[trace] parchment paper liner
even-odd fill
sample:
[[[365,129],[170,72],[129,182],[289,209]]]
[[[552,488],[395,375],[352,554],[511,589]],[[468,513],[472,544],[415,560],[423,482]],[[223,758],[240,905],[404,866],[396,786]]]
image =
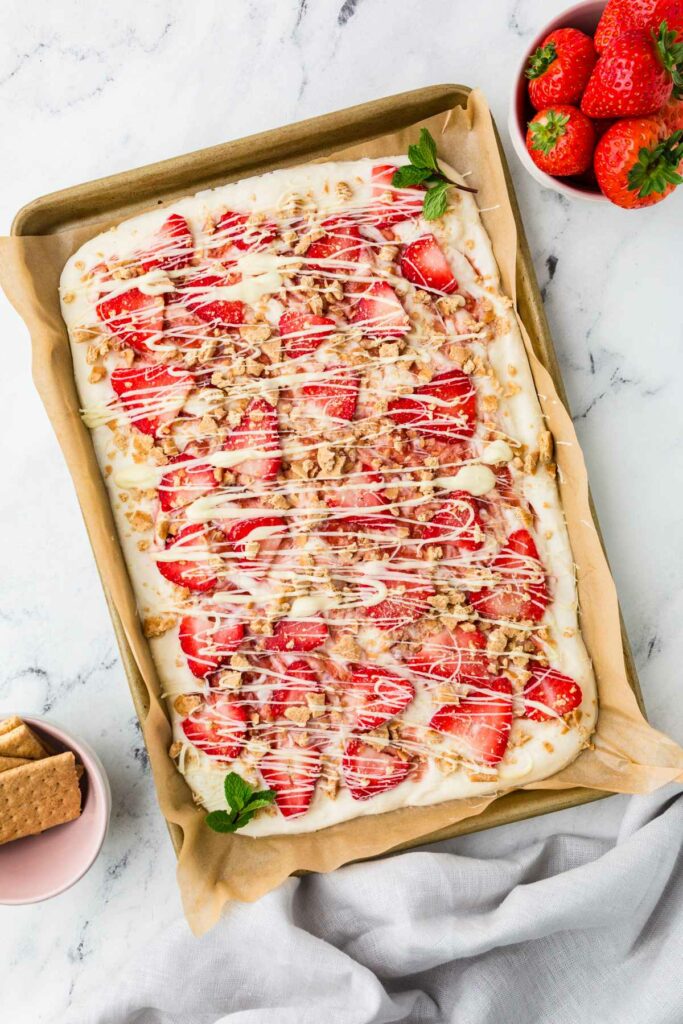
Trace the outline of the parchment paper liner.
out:
[[[108,501],[89,436],[78,415],[79,406],[66,331],[59,311],[58,280],[65,261],[84,241],[112,225],[106,220],[48,236],[0,239],[0,283],[31,332],[34,380],[55,430],[71,472],[102,577],[111,594],[150,697],[150,710],[143,727],[159,802],[166,819],[183,828],[183,842],[178,861],[178,879],[186,915],[194,933],[201,934],[215,923],[228,899],[256,900],[297,870],[328,871],[352,860],[373,856],[482,812],[494,798],[457,800],[430,807],[407,808],[345,822],[308,835],[254,838],[213,834],[203,823],[204,812],[194,804],[189,788],[167,754],[172,735],[159,694],[157,676],[141,626]],[[645,793],[683,776],[683,749],[648,725],[640,711],[625,672],[616,592],[590,512],[586,470],[571,419],[559,399],[550,376],[536,358],[521,320],[520,325],[543,410],[557,442],[560,489],[576,563],[583,635],[597,676],[601,712],[592,746],[556,776],[521,788],[564,789],[581,786],[617,793]],[[488,108],[480,92],[472,92],[467,110],[458,107],[423,121],[437,140],[440,157],[461,171],[471,171],[468,181],[479,189],[478,202],[492,243],[506,293],[515,299],[516,228]],[[419,124],[331,154],[329,158],[379,157],[404,151],[417,136]]]

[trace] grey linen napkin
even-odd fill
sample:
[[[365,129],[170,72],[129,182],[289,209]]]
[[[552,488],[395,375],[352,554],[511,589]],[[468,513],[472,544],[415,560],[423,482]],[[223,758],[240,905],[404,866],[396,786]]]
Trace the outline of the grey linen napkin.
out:
[[[669,786],[655,794],[623,802],[626,809],[616,840],[558,833],[529,843],[518,825],[518,843],[501,842],[504,829],[478,836],[478,850],[491,848],[491,856],[464,856],[462,839],[368,864],[350,866],[329,875],[292,880],[254,905],[234,905],[215,929],[197,941],[181,919],[163,934],[142,963],[138,958],[115,972],[117,990],[99,991],[68,1018],[74,1024],[379,1024],[386,1022],[482,1024],[680,1024],[683,1019],[683,874],[680,851],[683,834],[683,791]]]

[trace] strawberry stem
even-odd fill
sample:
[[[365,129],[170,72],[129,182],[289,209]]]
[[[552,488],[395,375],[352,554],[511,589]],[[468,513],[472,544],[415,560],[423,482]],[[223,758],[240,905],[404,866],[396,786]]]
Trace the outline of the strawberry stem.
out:
[[[666,20],[660,23],[658,30],[652,29],[651,33],[659,61],[672,78],[676,92],[683,87],[683,43],[676,43],[677,33],[668,29],[668,24]]]
[[[554,109],[548,109],[542,120],[529,122],[532,148],[540,151],[547,155],[553,150],[561,137],[566,134],[566,127],[569,121],[569,114],[558,114]]]
[[[525,74],[527,78],[532,79],[539,77],[548,70],[550,66],[557,58],[557,51],[554,43],[550,42],[544,46],[538,48],[529,58]]]
[[[643,147],[640,151],[636,162],[628,171],[628,189],[637,192],[639,198],[644,198],[655,193],[663,193],[670,184],[677,185],[683,183],[683,178],[678,169],[683,157],[683,130],[679,130],[653,148]]]

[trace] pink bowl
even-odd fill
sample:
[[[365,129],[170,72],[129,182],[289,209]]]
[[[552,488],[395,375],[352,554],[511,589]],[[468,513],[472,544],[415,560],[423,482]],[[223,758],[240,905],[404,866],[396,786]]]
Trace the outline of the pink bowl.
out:
[[[105,771],[98,757],[88,745],[54,723],[18,712],[3,713],[3,717],[17,714],[57,751],[72,750],[85,769],[81,782],[82,796],[82,812],[79,818],[36,835],[0,845],[0,904],[12,905],[33,903],[48,899],[68,889],[86,873],[97,858],[107,832],[111,805],[111,793]]]
[[[555,178],[540,170],[530,157],[525,144],[528,121],[532,118],[535,112],[528,98],[527,80],[524,74],[529,56],[539,47],[545,37],[553,30],[563,27],[577,28],[589,35],[593,35],[606,4],[605,0],[588,0],[568,8],[556,17],[540,32],[526,51],[518,68],[515,87],[511,97],[508,120],[508,128],[513,146],[522,163],[532,176],[543,186],[569,197],[598,202],[609,202],[596,185],[589,183],[584,184],[577,180]]]

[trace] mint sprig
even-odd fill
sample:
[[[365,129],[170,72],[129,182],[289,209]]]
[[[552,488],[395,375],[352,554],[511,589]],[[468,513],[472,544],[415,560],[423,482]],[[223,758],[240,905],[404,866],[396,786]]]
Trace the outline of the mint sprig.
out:
[[[423,215],[426,220],[436,220],[444,215],[448,206],[448,189],[452,187],[471,193],[477,193],[476,189],[465,186],[451,180],[443,172],[438,163],[436,142],[427,129],[422,127],[418,143],[408,146],[408,156],[410,163],[397,169],[392,178],[392,185],[397,188],[414,187],[418,185],[426,185],[426,190],[423,205]]]
[[[224,792],[230,811],[222,810],[210,812],[205,819],[206,824],[214,831],[220,833],[233,833],[247,824],[255,815],[258,811],[274,802],[276,795],[273,790],[256,790],[238,774],[230,771],[226,776],[224,782]]]

